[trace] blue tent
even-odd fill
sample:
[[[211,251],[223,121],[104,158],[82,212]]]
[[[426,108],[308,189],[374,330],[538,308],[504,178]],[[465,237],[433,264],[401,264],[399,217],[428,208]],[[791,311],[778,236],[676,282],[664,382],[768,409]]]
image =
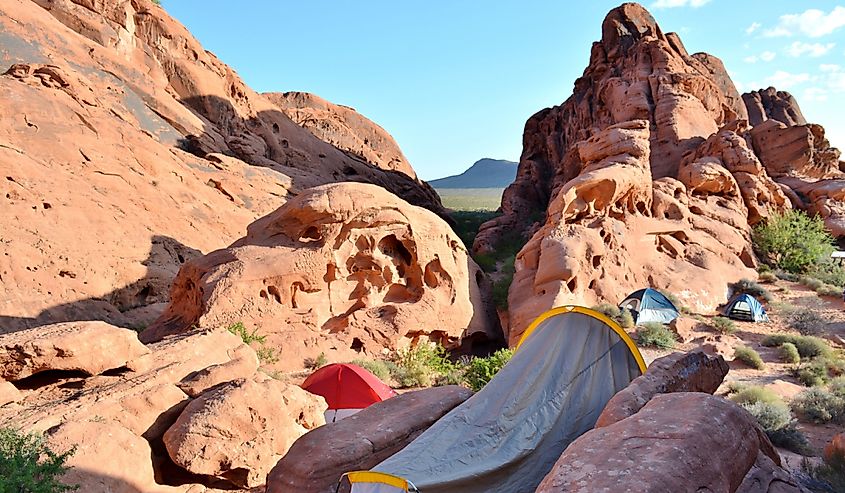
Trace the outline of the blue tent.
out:
[[[637,324],[648,322],[668,323],[680,316],[679,311],[668,298],[658,291],[650,288],[644,288],[636,291],[630,294],[618,307],[628,309],[632,314]]]
[[[732,319],[757,322],[768,322],[769,319],[763,307],[756,298],[748,294],[740,294],[733,297],[724,308],[723,314]]]

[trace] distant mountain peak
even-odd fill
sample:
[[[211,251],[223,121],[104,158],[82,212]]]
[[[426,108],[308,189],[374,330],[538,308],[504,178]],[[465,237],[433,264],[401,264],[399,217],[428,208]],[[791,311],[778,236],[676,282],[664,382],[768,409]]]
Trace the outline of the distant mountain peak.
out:
[[[428,182],[433,188],[504,188],[515,180],[517,169],[517,162],[487,158],[481,158],[461,174],[434,180]]]

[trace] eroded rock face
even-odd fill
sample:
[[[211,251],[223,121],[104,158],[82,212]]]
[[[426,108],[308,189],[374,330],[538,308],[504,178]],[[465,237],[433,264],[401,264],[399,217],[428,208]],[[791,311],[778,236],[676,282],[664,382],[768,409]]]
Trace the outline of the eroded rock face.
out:
[[[657,395],[678,392],[699,392],[713,394],[721,384],[730,369],[722,356],[709,356],[700,351],[687,353],[677,352],[658,359],[651,363],[645,374],[638,377],[626,388],[614,395],[605,407],[595,424],[596,428],[611,425],[636,413]]]
[[[796,100],[789,92],[776,90],[773,86],[768,88],[743,94],[742,98],[748,111],[748,120],[750,125],[757,126],[768,120],[775,120],[787,126],[795,126],[808,124],[805,119]]]
[[[671,178],[652,180],[649,158],[649,122],[637,120],[613,125],[576,146],[582,165],[581,173],[561,187],[549,205],[546,222],[517,255],[516,270],[508,297],[510,321],[507,338],[514,345],[533,318],[551,307],[569,304],[592,305],[601,300],[619,300],[641,286],[662,286],[677,294],[682,301],[699,309],[711,308],[727,300],[726,280],[749,276],[754,263],[749,234],[749,211],[732,175],[725,167],[714,177],[700,172],[695,180],[687,180],[694,189],[691,193],[682,182]],[[703,157],[696,161],[717,168],[724,154],[739,162],[736,152],[728,153],[724,146],[704,141],[700,146]],[[727,192],[720,187],[722,183],[728,183]]]
[[[0,91],[4,96],[4,118],[0,124],[0,173],[7,178],[0,183],[4,247],[10,255],[0,257],[0,332],[65,321],[98,319],[125,326],[145,326],[154,321],[168,301],[169,283],[184,262],[237,240],[246,225],[283,204],[289,192],[336,181],[376,182],[410,201],[443,213],[437,194],[404,172],[378,167],[322,141],[290,120],[278,107],[246,86],[237,74],[205,49],[159,6],[149,0],[10,0],[0,5]]]
[[[0,378],[12,381],[19,380],[38,373],[51,370],[78,371],[91,375],[97,375],[106,370],[120,368],[150,352],[137,338],[137,334],[133,331],[112,326],[104,322],[68,322],[39,327],[10,334],[0,335]]]
[[[209,390],[190,402],[173,425],[164,434],[164,443],[170,456],[175,463],[195,474],[220,477],[240,487],[253,487],[263,483],[266,475],[296,439],[308,430],[324,424],[325,400],[308,393],[297,386],[282,383],[271,378],[261,382],[237,380]]]
[[[681,392],[656,395],[636,414],[608,426],[597,428],[581,436],[569,446],[537,489],[538,493],[565,491],[574,493],[601,491],[625,492],[644,491],[736,491],[762,452],[778,468],[781,460],[748,411],[722,398],[703,393]]]
[[[285,93],[264,93],[263,95],[277,106],[292,120],[322,140],[340,149],[348,151],[381,168],[399,171],[415,179],[415,172],[390,134],[376,124],[349,107],[332,103],[313,94],[302,92],[287,92]]]
[[[482,225],[472,248],[477,252],[492,251],[503,235],[523,230],[529,240],[517,257],[516,272],[508,300],[510,312],[508,339],[512,345],[530,321],[548,308],[566,304],[592,305],[598,302],[616,302],[635,289],[647,286],[667,289],[698,310],[710,310],[727,300],[727,284],[749,274],[756,261],[750,243],[750,226],[792,206],[778,184],[772,180],[745,140],[747,109],[720,60],[708,54],[689,55],[676,34],[664,34],[649,13],[639,4],[627,3],[609,12],[602,26],[602,41],[593,44],[589,66],[576,82],[573,95],[560,106],[541,111],[529,119],[525,127],[522,156],[516,180],[503,194],[503,216]],[[538,212],[545,212],[545,220],[537,222]]]
[[[443,386],[405,393],[375,404],[348,418],[313,430],[300,437],[267,476],[267,493],[333,493],[342,473],[357,470],[368,470],[402,449],[440,418],[470,397],[473,393],[466,388],[455,386]]]
[[[724,125],[747,114],[742,100],[719,60],[709,55],[689,55],[677,35],[664,35],[651,14],[638,4],[627,3],[609,12],[602,25],[602,40],[593,44],[589,65],[575,84],[573,95],[560,106],[540,111],[529,119],[525,126],[522,155],[516,180],[504,193],[502,201],[504,216],[484,226],[479,233],[474,249],[480,251],[493,250],[498,236],[509,229],[525,230],[532,225],[531,218],[548,207],[550,200],[565,183],[579,175],[583,166],[575,145],[612,125],[633,120],[650,121],[650,153],[647,158],[654,178],[675,176],[682,156]]]
[[[480,332],[495,335],[495,317],[483,300],[477,283],[481,273],[449,226],[429,211],[414,207],[380,188],[370,185],[348,183],[316,187],[303,193],[273,213],[250,225],[246,236],[229,247],[187,264],[174,282],[171,303],[164,315],[141,335],[148,341],[198,325],[203,327],[228,325],[237,321],[260,328],[268,337],[268,345],[280,349],[281,367],[300,368],[305,358],[316,358],[322,351],[340,358],[354,358],[361,352],[380,354],[383,350],[400,348],[422,338],[454,346],[460,337]]]

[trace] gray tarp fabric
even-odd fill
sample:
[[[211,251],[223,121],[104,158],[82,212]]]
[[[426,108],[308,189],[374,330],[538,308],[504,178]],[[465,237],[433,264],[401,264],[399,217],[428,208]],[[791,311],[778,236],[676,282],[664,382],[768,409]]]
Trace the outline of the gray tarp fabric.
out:
[[[408,479],[423,493],[461,493],[484,492],[510,493],[533,492],[570,442],[592,428],[609,399],[642,373],[645,364],[629,337],[624,339],[597,313],[577,306],[552,310],[539,318],[536,327],[523,342],[510,362],[480,391],[438,421],[405,448],[373,469]]]

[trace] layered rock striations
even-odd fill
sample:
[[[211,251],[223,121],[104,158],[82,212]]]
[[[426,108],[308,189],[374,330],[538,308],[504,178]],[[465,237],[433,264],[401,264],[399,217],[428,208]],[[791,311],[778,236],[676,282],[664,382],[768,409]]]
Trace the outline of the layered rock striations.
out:
[[[4,110],[0,122],[0,155],[3,255],[0,260],[0,332],[67,320],[100,319],[124,325],[147,326],[168,300],[168,285],[182,264],[198,255],[224,246],[237,239],[245,225],[279,207],[288,197],[306,188],[339,181],[373,182],[416,204],[445,213],[432,189],[416,179],[410,166],[387,155],[381,160],[364,158],[323,141],[295,123],[271,101],[251,90],[231,68],[222,63],[154,2],[145,0],[10,0],[0,5],[0,90],[4,95]]]

